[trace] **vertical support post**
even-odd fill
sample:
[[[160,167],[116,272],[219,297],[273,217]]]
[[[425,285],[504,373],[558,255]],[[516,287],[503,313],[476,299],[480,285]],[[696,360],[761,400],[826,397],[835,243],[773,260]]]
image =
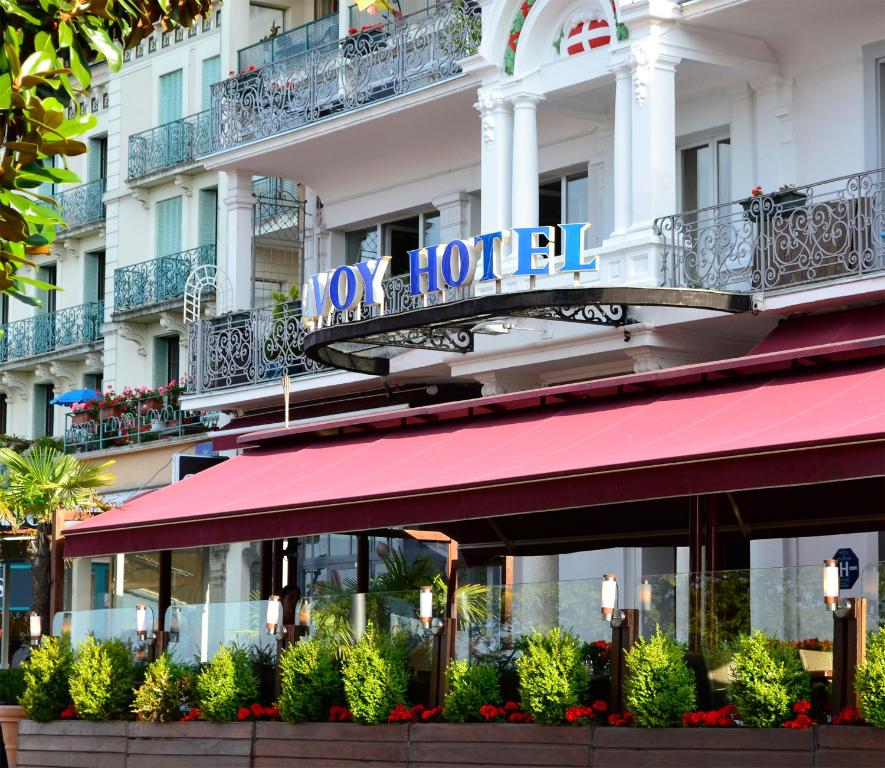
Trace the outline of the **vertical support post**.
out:
[[[286,554],[287,571],[286,578],[287,585],[293,585],[297,584],[298,578],[298,549],[299,543],[297,538],[290,538],[287,543]]]
[[[627,231],[631,223],[631,197],[632,169],[631,165],[632,139],[632,113],[633,79],[631,66],[625,63],[615,68],[616,85],[614,131],[613,139],[614,149],[614,234],[622,234]]]
[[[716,496],[707,496],[704,523],[704,573],[702,579],[701,597],[703,610],[702,617],[702,632],[706,629],[707,645],[717,645],[718,610],[716,594],[716,572],[719,567],[720,555],[718,519],[718,505]]]
[[[267,600],[272,593],[273,543],[270,539],[261,542],[260,557],[260,577],[259,581],[260,589],[260,600]]]
[[[357,537],[357,592],[365,594],[369,589],[369,538],[368,534],[359,534]]]
[[[847,706],[857,706],[857,699],[854,686],[857,665],[863,663],[865,655],[867,628],[867,599],[863,597],[850,599],[851,606],[844,617],[834,616],[833,654],[833,672],[832,695],[834,711],[838,711]]]
[[[271,594],[281,595],[282,590],[283,560],[283,542],[280,538],[272,541],[272,562],[271,585]]]
[[[701,585],[703,564],[703,535],[704,497],[692,496],[689,499],[689,605],[689,650],[698,651],[700,647],[700,618],[702,603]]]
[[[49,634],[51,630],[51,621],[55,614],[64,610],[64,539],[63,535],[64,523],[64,512],[58,509],[54,516],[50,546],[50,585],[49,626],[43,628],[44,634]],[[8,582],[4,582],[8,590]]]
[[[10,664],[9,654],[10,634],[10,613],[9,606],[10,570],[10,565],[8,561],[4,561],[2,566],[3,582],[2,608],[2,641],[0,641],[0,668],[4,669],[8,669]],[[45,634],[49,634],[48,628],[43,628]]]
[[[539,213],[538,176],[539,153],[538,148],[537,117],[537,106],[544,97],[539,94],[525,92],[517,94],[512,98],[513,112],[512,181],[511,201],[512,205],[512,226],[517,227],[537,226]]]
[[[166,614],[171,604],[172,580],[172,550],[161,550],[159,554],[159,576],[157,618],[157,628],[152,656],[156,658],[168,647],[168,631],[165,625]]]
[[[610,679],[610,705],[614,711],[622,712],[626,709],[624,684],[626,677],[626,665],[625,656],[637,639],[639,630],[639,611],[635,609],[623,609],[624,618],[618,627],[612,625],[612,643],[610,655],[611,672]]]

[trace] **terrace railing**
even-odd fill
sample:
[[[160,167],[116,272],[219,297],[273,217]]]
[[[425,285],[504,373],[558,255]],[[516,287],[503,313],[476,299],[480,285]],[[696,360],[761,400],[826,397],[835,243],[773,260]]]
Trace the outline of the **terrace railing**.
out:
[[[85,304],[66,308],[7,323],[0,327],[0,363],[33,357],[68,348],[86,344],[101,340],[104,311],[104,302],[92,302]]]
[[[461,73],[458,61],[477,52],[481,36],[481,18],[478,6],[470,0],[453,0],[438,3],[425,10],[388,20],[329,44],[310,49],[306,56],[274,63],[212,85],[212,151],[222,151],[252,141],[295,129],[315,121],[332,117],[454,77]]]
[[[338,14],[335,13],[307,23],[263,40],[238,51],[238,71],[242,73],[254,69],[259,69],[272,63],[285,61],[292,62],[305,57],[310,50],[335,43],[338,38]]]
[[[661,218],[655,222],[656,233],[664,238],[663,283],[668,286],[746,292],[764,292],[809,285],[844,277],[858,277],[885,270],[885,168],[829,180]]]
[[[61,192],[55,196],[65,224],[57,226],[58,232],[82,229],[101,223],[105,218],[105,207],[103,201],[106,182],[104,178],[96,180]]]
[[[128,180],[135,180],[194,163],[200,155],[206,154],[209,150],[211,125],[210,112],[207,110],[200,113],[179,119],[130,136],[129,141]]]
[[[287,302],[271,307],[240,311],[210,319],[202,319],[189,327],[189,392],[194,394],[225,388],[246,386],[279,380],[285,371],[292,377],[312,375],[328,369],[304,355],[303,342],[308,331],[301,322],[301,308],[299,302]],[[385,313],[392,314],[405,312],[429,305],[465,298],[470,295],[469,287],[449,290],[442,294],[415,297],[410,294],[408,276],[398,276],[384,281]],[[363,306],[348,315],[348,320],[367,319],[376,314],[376,309]],[[333,316],[333,322],[340,320],[340,316]]]
[[[121,406],[99,407],[93,412],[67,413],[63,443],[67,452],[83,452],[132,445],[140,445],[163,439],[201,433],[207,430],[212,424],[213,417],[184,410],[164,399],[158,398],[137,399],[129,408]]]
[[[205,245],[197,248],[116,269],[114,275],[114,313],[125,312],[147,307],[183,297],[188,277],[196,266],[216,264],[216,245]]]

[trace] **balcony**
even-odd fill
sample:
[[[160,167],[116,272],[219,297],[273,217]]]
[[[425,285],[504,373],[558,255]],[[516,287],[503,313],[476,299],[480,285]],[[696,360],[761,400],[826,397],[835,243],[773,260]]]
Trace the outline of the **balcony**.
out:
[[[338,14],[334,13],[266,39],[238,51],[238,71],[242,73],[254,69],[259,69],[273,63],[286,61],[291,62],[304,58],[310,50],[327,46],[336,43],[338,38]]]
[[[182,169],[195,165],[198,157],[209,152],[210,132],[210,114],[208,110],[129,136],[128,182],[143,180],[176,169]]]
[[[70,307],[12,322],[0,326],[0,364],[6,364],[87,345],[101,340],[104,309],[104,302],[93,302],[86,304]]]
[[[458,61],[477,52],[481,36],[481,17],[478,6],[468,0],[438,3],[426,9],[370,27],[329,44],[310,49],[306,55],[285,61],[277,61],[258,70],[246,72],[212,86],[212,132],[211,151],[220,152],[250,142],[296,129],[311,123],[340,115],[448,80],[462,74]]]
[[[103,201],[106,179],[99,179],[59,193],[55,196],[65,224],[57,226],[57,232],[67,234],[84,233],[101,225],[105,218],[105,207]]]
[[[137,311],[157,306],[183,297],[188,277],[194,268],[205,265],[214,265],[216,261],[216,246],[206,245],[197,248],[116,269],[114,275],[114,314]]]
[[[125,404],[110,406],[97,405],[67,414],[63,441],[64,451],[79,453],[120,447],[146,445],[154,442],[203,433],[217,422],[217,414],[201,414],[182,410],[178,405],[177,398],[154,397],[134,398]]]
[[[747,293],[779,291],[810,286],[842,278],[859,278],[885,270],[885,170],[879,169],[661,218],[655,222],[655,232],[663,238],[663,284],[670,287],[700,288]]]

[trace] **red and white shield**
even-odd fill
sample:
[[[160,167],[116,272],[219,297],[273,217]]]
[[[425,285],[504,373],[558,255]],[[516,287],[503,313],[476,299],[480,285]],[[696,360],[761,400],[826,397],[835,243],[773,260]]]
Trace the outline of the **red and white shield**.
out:
[[[608,22],[602,18],[588,21],[582,21],[576,24],[568,34],[567,45],[567,54],[570,56],[590,51],[596,48],[610,44],[611,39]]]

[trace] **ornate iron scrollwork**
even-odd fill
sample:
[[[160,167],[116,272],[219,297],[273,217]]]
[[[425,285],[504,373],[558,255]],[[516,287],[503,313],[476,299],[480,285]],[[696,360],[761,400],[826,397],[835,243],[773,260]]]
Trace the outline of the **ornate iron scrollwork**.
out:
[[[355,339],[354,342],[375,345],[449,352],[469,353],[474,350],[474,335],[468,328],[453,326],[438,326],[436,327],[418,327]]]
[[[627,306],[622,304],[589,304],[585,305],[563,306],[551,306],[511,312],[514,316],[527,317],[542,319],[618,327],[630,323],[627,313]]]

